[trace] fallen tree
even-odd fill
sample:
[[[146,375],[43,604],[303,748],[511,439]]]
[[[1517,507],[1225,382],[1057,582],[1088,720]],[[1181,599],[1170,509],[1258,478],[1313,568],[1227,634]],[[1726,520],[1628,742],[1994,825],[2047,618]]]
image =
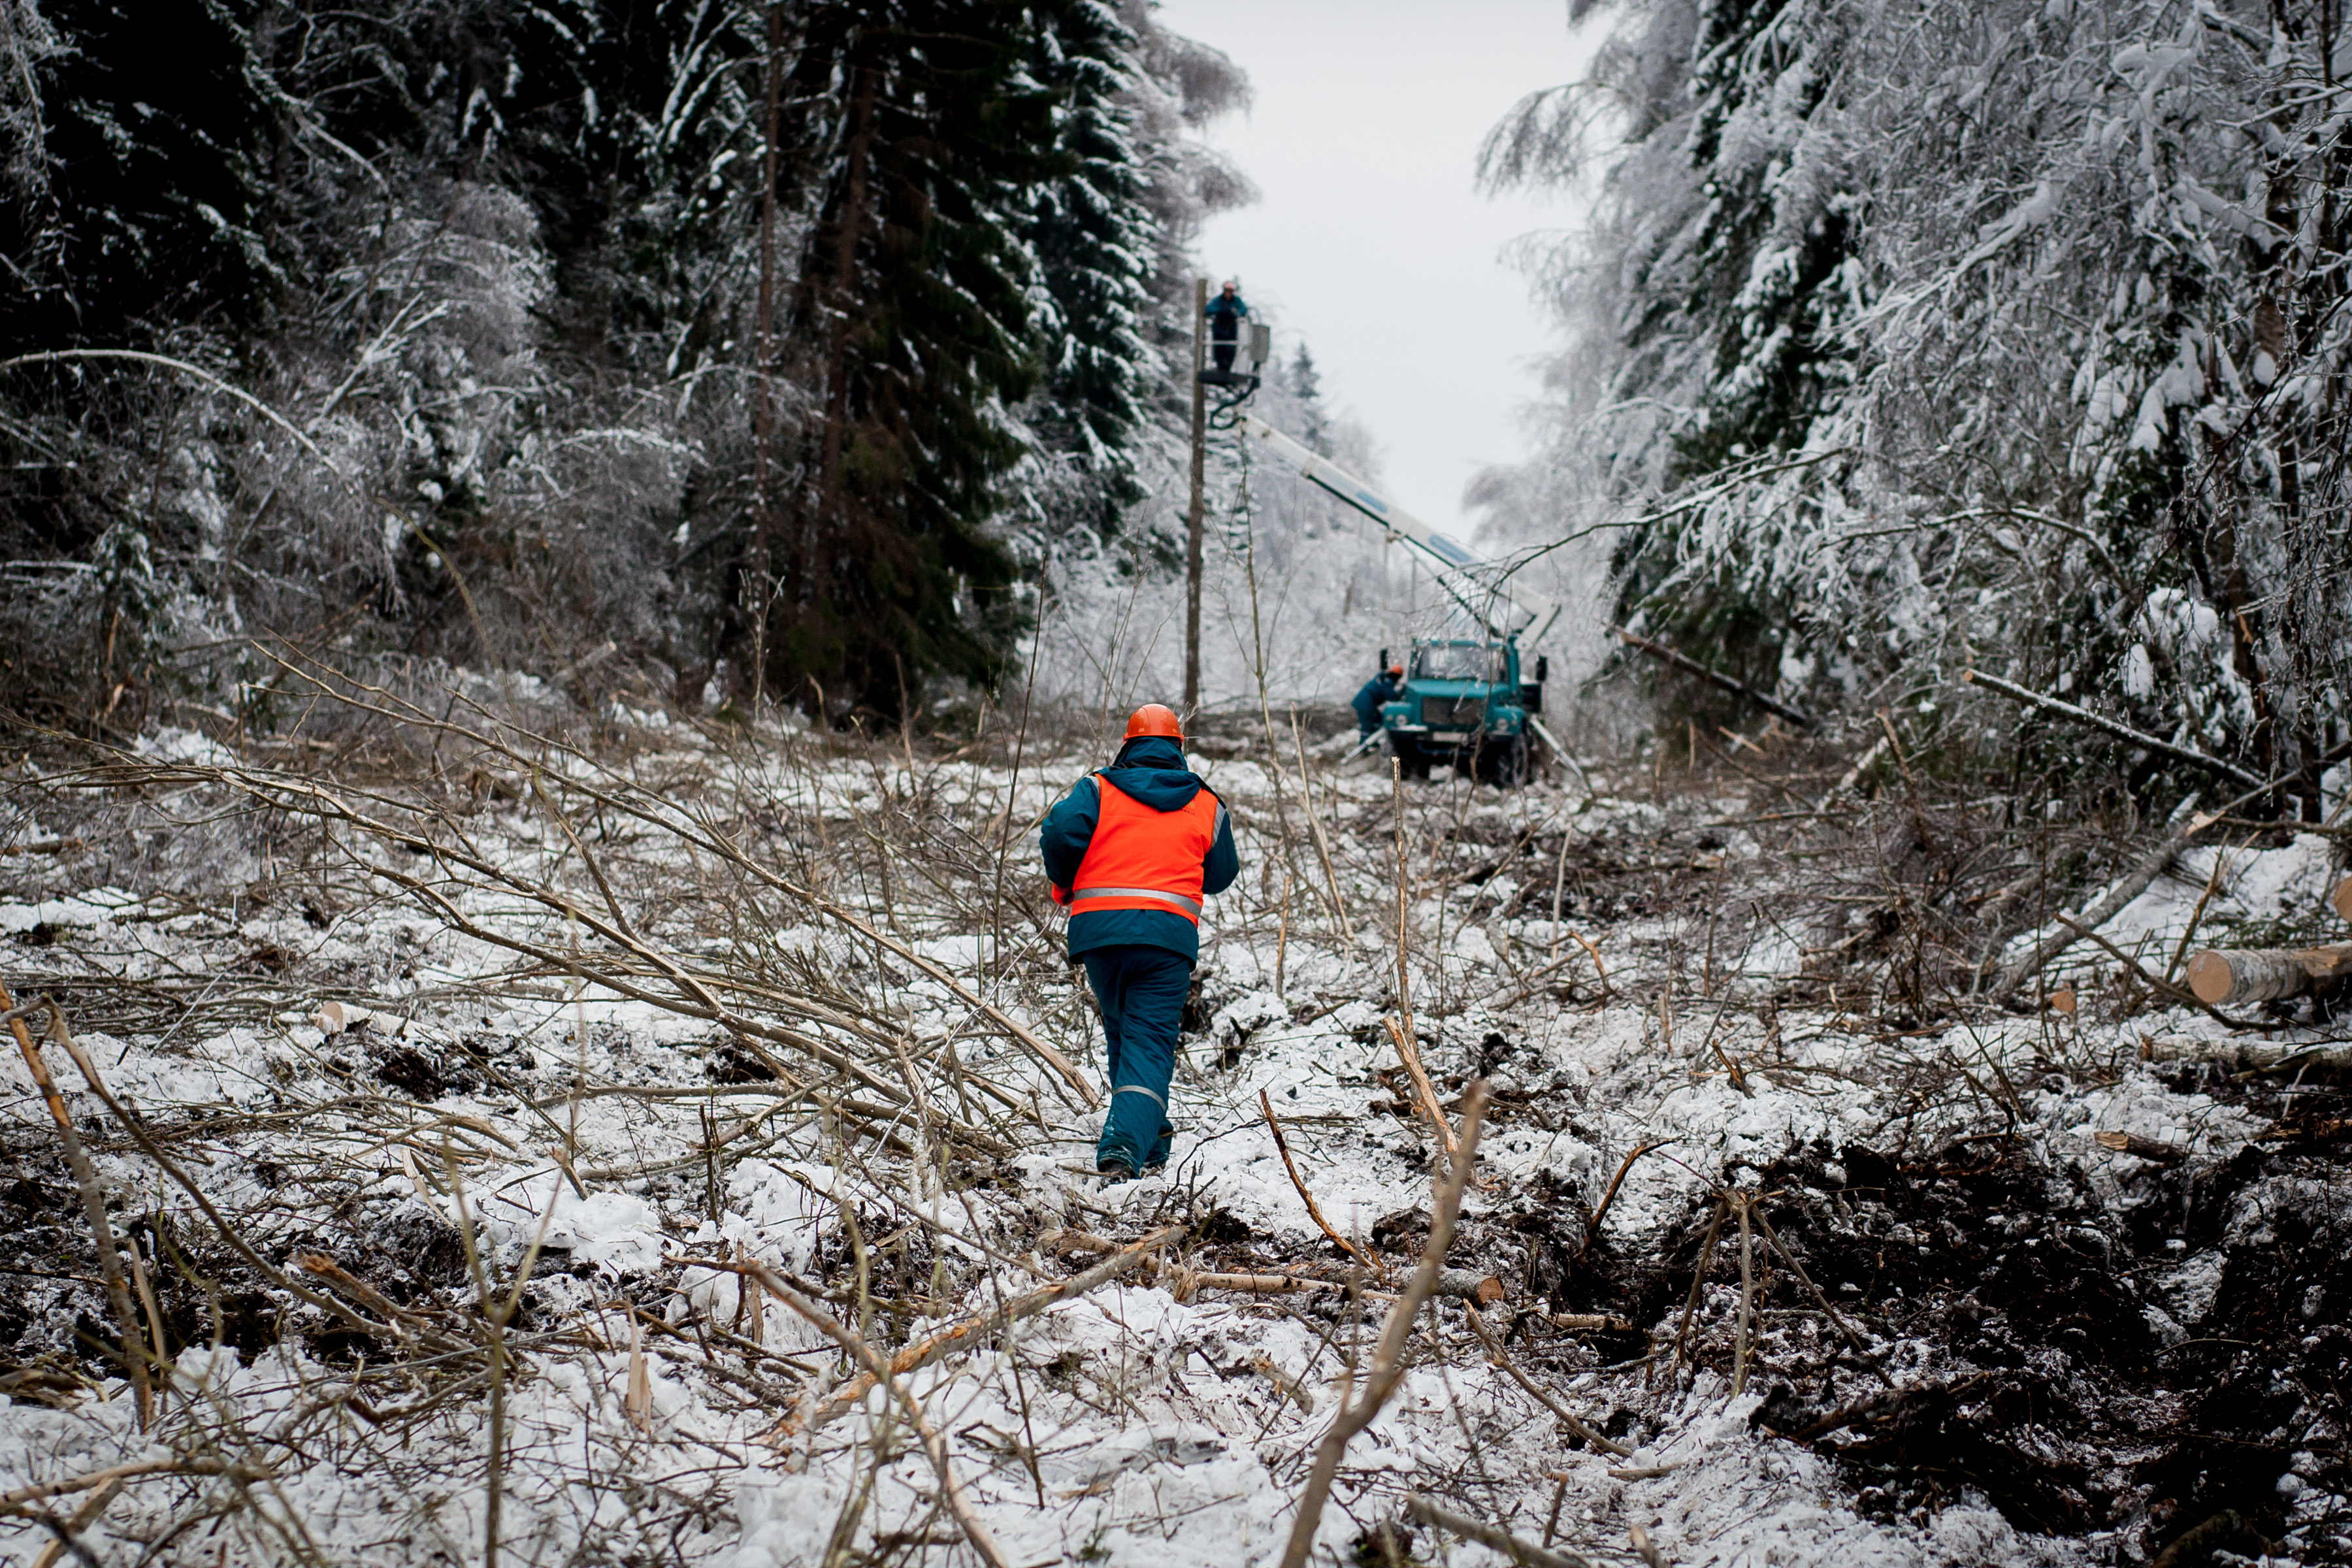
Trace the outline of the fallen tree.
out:
[[[1612,632],[1622,643],[1678,671],[1696,677],[1801,727],[1811,728],[1815,722],[1811,715],[1721,671],[1716,669],[1665,645],[1622,627],[1612,627]]]
[[[1962,680],[2020,703],[2105,733],[2137,747],[2201,770],[2242,785],[2268,789],[2260,776],[2229,761],[2151,735],[2076,704],[2053,698],[1975,669],[1963,671]]]

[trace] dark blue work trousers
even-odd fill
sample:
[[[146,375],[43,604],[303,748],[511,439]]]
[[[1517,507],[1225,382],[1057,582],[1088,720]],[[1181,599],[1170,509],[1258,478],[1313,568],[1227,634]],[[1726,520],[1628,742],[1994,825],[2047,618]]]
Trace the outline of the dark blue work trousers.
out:
[[[1112,1091],[1097,1151],[1097,1164],[1116,1159],[1139,1171],[1167,1163],[1173,1129],[1166,1113],[1183,1006],[1190,989],[1192,965],[1181,955],[1164,948],[1141,944],[1097,947],[1082,954],[1087,976],[1100,1005],[1108,1045],[1108,1078]]]

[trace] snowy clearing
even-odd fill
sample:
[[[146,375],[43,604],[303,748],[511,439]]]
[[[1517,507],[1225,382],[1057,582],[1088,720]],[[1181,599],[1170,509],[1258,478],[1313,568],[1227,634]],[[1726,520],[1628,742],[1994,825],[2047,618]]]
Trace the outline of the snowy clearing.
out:
[[[60,1045],[42,1052],[101,1180],[160,1384],[145,1431],[57,1129],[18,1061],[7,1127],[20,1260],[5,1291],[4,1537],[24,1557],[67,1538],[101,1562],[470,1562],[495,1525],[503,1562],[972,1562],[966,1509],[1008,1563],[1250,1564],[1277,1560],[1315,1446],[1355,1385],[1430,1226],[1435,1127],[1399,1061],[1399,914],[1412,1037],[1447,1115],[1475,1079],[1494,1099],[1448,1264],[1486,1289],[1437,1296],[1416,1324],[1399,1394],[1351,1444],[1318,1537],[1320,1561],[1504,1563],[1504,1554],[1409,1519],[1416,1497],[1572,1559],[1636,1563],[1635,1528],[1673,1564],[2137,1562],[2144,1533],[2232,1510],[2301,1562],[2347,1552],[2341,1384],[2352,1217],[2334,1090],[2142,1058],[2150,1039],[2224,1036],[2215,1020],[2101,990],[2114,962],[2078,951],[2074,1014],[1906,999],[1902,942],[1822,933],[1823,887],[1791,852],[1827,831],[1702,784],[1617,796],[1566,773],[1510,795],[1453,781],[1399,789],[1377,763],[1308,763],[1239,727],[1202,770],[1236,814],[1244,878],[1214,906],[1176,1093],[1181,1132],[1166,1175],[1103,1189],[1091,1173],[1100,1040],[1034,870],[1034,823],[1091,754],[1025,735],[934,756],[905,744],[632,728],[575,748],[480,713],[463,730],[396,704],[353,719],[336,775],[171,735],[139,756],[28,758],[14,772],[1,917],[12,994],[55,996],[112,1110]],[[2286,889],[2326,884],[2324,843],[2238,855],[2205,921],[2277,920]],[[949,1334],[888,1398],[812,1318],[743,1281],[762,1268],[881,1356]],[[2182,899],[2151,892],[2108,926],[2120,946],[2179,942]],[[1272,1112],[1338,1246],[1311,1219],[1266,1124]],[[1034,1310],[1018,1302],[1093,1268],[1107,1277]],[[1843,833],[1910,815],[1855,799]],[[1548,1400],[1620,1453],[1572,1436]]]

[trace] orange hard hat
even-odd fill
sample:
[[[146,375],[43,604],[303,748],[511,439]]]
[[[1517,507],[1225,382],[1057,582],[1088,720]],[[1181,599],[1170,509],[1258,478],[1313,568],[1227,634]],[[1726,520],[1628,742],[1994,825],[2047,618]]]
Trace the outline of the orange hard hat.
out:
[[[1150,703],[1139,707],[1131,714],[1124,737],[1130,740],[1140,737],[1160,737],[1181,742],[1183,738],[1180,720],[1172,710],[1162,704]]]
[[[1391,677],[1401,677],[1404,674],[1403,667],[1400,664],[1391,664],[1385,672]]]

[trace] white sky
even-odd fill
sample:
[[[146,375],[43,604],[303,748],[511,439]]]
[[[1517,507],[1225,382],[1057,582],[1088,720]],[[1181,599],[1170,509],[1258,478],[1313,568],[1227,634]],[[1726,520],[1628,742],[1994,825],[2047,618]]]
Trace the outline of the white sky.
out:
[[[1549,344],[1549,328],[1499,252],[1511,238],[1534,230],[1571,226],[1578,216],[1558,201],[1518,194],[1490,200],[1474,191],[1476,150],[1486,133],[1525,93],[1578,77],[1587,46],[1570,33],[1562,0],[1160,0],[1163,25],[1228,53],[1250,75],[1256,106],[1210,127],[1204,140],[1227,153],[1260,187],[1259,203],[1210,222],[1199,251],[1213,282],[1237,275],[1255,313],[1275,328],[1275,354],[1286,361],[1303,336],[1322,374],[1326,403],[1366,426],[1383,457],[1385,487],[1405,509],[1452,532],[1465,527],[1460,493],[1480,467],[1519,459],[1528,448],[1517,413],[1538,390],[1532,359]]]

